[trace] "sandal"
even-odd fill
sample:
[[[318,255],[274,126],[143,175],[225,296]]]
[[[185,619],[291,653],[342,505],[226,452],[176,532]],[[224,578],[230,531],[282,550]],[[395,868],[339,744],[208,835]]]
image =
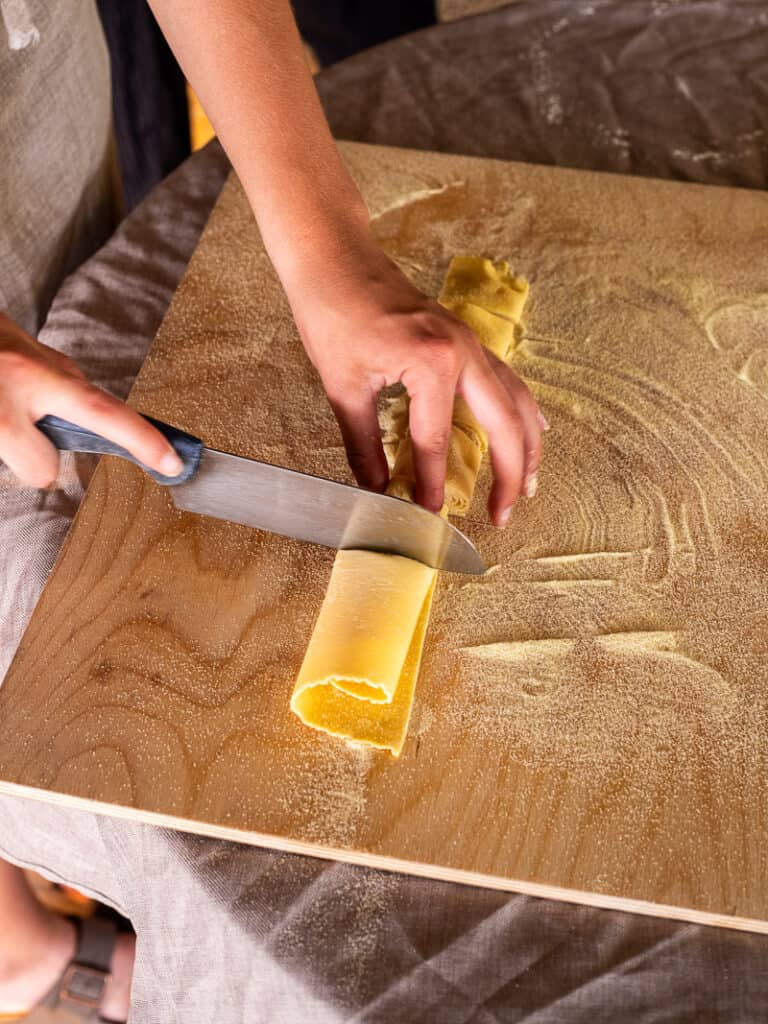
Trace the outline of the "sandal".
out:
[[[84,1021],[104,1021],[99,1012],[106,982],[111,973],[111,961],[117,937],[117,928],[112,922],[100,919],[73,919],[77,932],[77,944],[74,956],[44,998],[28,1013],[22,1016],[0,1014],[0,1022],[16,1021],[25,1024],[80,1024]]]

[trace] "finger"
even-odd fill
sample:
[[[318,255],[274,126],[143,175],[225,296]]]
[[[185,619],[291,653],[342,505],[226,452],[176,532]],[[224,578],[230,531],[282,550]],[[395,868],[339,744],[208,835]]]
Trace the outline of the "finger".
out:
[[[375,491],[383,491],[387,486],[389,475],[387,463],[383,448],[376,408],[376,397],[369,389],[353,392],[350,388],[347,393],[328,398],[339,425],[349,464],[359,485]]]
[[[160,473],[170,476],[178,475],[183,469],[183,463],[171,445],[159,431],[131,408],[96,387],[73,380],[68,386],[64,386],[61,378],[57,378],[56,384],[42,393],[36,405],[45,405],[39,414],[52,413],[92,431],[124,448],[141,462]]]
[[[33,487],[46,488],[55,481],[58,471],[58,452],[45,436],[30,423],[22,418],[9,415],[0,419],[0,456],[13,474],[23,482]]]
[[[444,501],[447,455],[450,442],[456,380],[449,375],[435,373],[428,365],[418,374],[404,382],[409,392],[409,429],[413,450],[416,502],[431,511],[438,512],[442,508]]]
[[[538,475],[542,452],[542,433],[541,416],[538,405],[526,385],[517,374],[499,360],[492,359],[491,364],[492,368],[514,402],[521,419],[523,428],[525,456],[524,469],[523,492],[528,499],[534,497],[537,489]]]
[[[522,418],[515,401],[493,371],[481,352],[469,360],[459,381],[459,392],[467,402],[488,436],[494,474],[494,483],[489,499],[489,512],[495,525],[504,527],[523,486],[525,463],[525,430]]]

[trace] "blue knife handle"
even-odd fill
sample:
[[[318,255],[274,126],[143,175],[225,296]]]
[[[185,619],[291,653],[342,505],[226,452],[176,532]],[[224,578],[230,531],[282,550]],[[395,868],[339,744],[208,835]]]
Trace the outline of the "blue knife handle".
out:
[[[184,483],[194,475],[198,468],[203,448],[201,440],[181,430],[148,416],[143,417],[163,434],[170,443],[183,462],[183,471],[177,476],[165,476],[147,467],[122,447],[87,429],[55,416],[47,415],[35,423],[36,427],[49,439],[58,450],[113,455],[123,458],[139,466],[158,483],[168,486]]]

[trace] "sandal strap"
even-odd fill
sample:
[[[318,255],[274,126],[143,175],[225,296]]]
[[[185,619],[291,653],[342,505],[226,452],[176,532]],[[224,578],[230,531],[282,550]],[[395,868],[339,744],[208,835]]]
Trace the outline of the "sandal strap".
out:
[[[84,1021],[100,1021],[100,1006],[106,982],[111,973],[110,966],[117,935],[117,929],[113,922],[98,919],[74,921],[79,933],[75,955],[48,993],[24,1020],[26,1024],[80,1024]]]

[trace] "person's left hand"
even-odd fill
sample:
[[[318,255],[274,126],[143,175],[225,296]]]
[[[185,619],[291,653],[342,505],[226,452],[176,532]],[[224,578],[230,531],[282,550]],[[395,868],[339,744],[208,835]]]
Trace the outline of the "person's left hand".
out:
[[[494,524],[505,526],[515,500],[522,493],[533,496],[541,454],[541,433],[546,423],[526,385],[509,367],[483,348],[469,328],[433,300],[420,293],[373,242],[354,258],[308,269],[294,286],[286,289],[306,350],[319,374],[341,429],[351,467],[360,485],[383,491],[389,477],[375,408],[379,390],[400,380],[410,395],[409,427],[414,449],[417,501],[435,512],[442,507],[454,396],[462,395],[488,436],[495,480],[488,506]]]

